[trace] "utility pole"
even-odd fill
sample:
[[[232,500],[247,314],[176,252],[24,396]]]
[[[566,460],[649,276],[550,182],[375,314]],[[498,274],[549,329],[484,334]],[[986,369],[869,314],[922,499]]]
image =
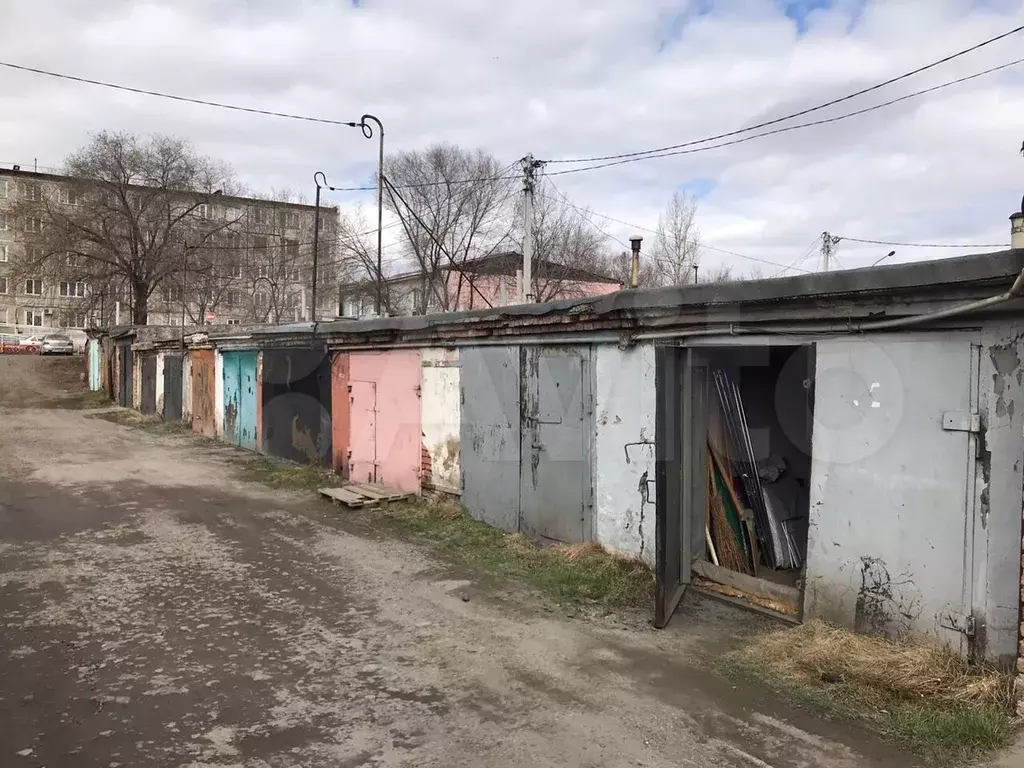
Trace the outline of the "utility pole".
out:
[[[841,238],[830,235],[829,231],[823,231],[821,238],[822,240],[821,249],[823,268],[824,273],[830,271],[831,261],[834,251],[835,246],[840,242]]]
[[[699,283],[698,275],[699,265],[700,264],[694,263],[692,267],[694,272],[694,285]]]
[[[543,166],[543,162],[535,160],[532,154],[527,154],[521,162],[524,173],[524,219],[522,280],[520,284],[519,298],[522,303],[533,303],[535,298],[533,293],[532,278],[533,236],[533,198],[536,182],[536,171]]]

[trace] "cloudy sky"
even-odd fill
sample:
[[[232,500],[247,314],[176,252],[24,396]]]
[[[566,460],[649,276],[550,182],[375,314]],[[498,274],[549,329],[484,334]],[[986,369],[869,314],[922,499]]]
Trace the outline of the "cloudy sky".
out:
[[[450,0],[0,0],[0,60],[136,87],[259,108],[347,121],[372,112],[385,123],[388,150],[413,149],[442,141],[486,149],[507,164],[529,152],[546,161],[601,156],[677,144],[746,127],[829,100],[898,75],[1024,23],[1024,0],[519,0],[510,3]],[[1007,244],[1009,218],[1024,193],[1024,64],[864,115],[723,148],[549,177],[571,200],[611,219],[597,220],[610,235],[625,240],[635,227],[655,227],[658,213],[675,189],[698,196],[704,266],[730,265],[742,273],[758,265],[766,276],[780,271],[774,264],[820,269],[815,240],[824,229],[840,236],[924,243]],[[99,129],[173,133],[189,138],[205,153],[227,160],[250,188],[303,190],[311,196],[313,171],[323,170],[333,186],[361,186],[373,178],[376,145],[349,128],[242,114],[116,91],[0,68],[0,162],[52,168]],[[888,88],[810,115],[805,120],[842,114],[1024,57],[1024,32]],[[865,266],[891,248],[844,241],[837,250],[840,266]],[[945,257],[975,250],[899,248],[892,261]],[[374,193],[336,194],[333,203],[373,207]],[[551,163],[550,174],[579,166]]]

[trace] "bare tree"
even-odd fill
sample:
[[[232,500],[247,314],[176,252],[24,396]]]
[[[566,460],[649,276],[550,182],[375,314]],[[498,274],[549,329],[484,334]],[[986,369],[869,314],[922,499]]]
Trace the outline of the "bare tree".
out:
[[[130,303],[133,323],[146,324],[151,296],[161,285],[183,281],[186,247],[203,247],[235,223],[228,218],[212,216],[214,195],[239,192],[230,167],[197,153],[187,141],[167,136],[137,137],[128,133],[103,133],[95,135],[89,144],[66,158],[64,173],[72,179],[59,187],[32,180],[24,182],[14,214],[32,245],[27,248],[18,268],[22,273],[57,277],[64,282],[87,281],[93,286],[93,296],[120,296]]]
[[[339,228],[337,242],[338,258],[341,268],[338,278],[349,283],[344,288],[345,297],[358,298],[375,303],[378,278],[375,234],[361,208],[350,214],[339,215]],[[389,316],[402,314],[403,303],[407,299],[388,279],[389,271],[385,263],[381,269],[381,284],[382,314]]]
[[[470,150],[441,143],[421,151],[405,152],[390,156],[385,165],[385,174],[390,185],[384,204],[402,220],[405,251],[421,272],[420,300],[424,308],[431,306],[443,311],[455,311],[471,277],[458,270],[469,260],[494,252],[511,233],[510,199],[516,187],[494,157],[480,150]]]
[[[705,270],[699,270],[698,280],[702,283],[714,283],[731,282],[740,279],[735,276],[732,267],[725,265],[720,265],[713,267],[709,267]]]
[[[605,271],[608,261],[606,246],[608,238],[595,224],[589,209],[581,209],[564,199],[538,194],[535,198],[533,222],[534,249],[533,253],[536,264],[533,269],[532,289],[537,302],[543,302],[558,298],[581,298],[586,292],[583,284],[588,272],[595,277],[614,276]],[[514,240],[518,248],[522,250],[522,236]]]
[[[684,192],[676,191],[672,196],[665,210],[659,217],[657,229],[651,256],[657,267],[657,279],[659,285],[679,285],[691,283],[694,279],[693,266],[698,259],[700,244],[700,233],[695,221],[697,206],[695,199]]]

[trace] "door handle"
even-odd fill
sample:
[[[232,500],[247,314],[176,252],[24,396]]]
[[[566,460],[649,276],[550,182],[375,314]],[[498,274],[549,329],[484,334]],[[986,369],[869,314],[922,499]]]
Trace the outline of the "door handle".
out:
[[[536,444],[532,444],[531,446],[534,450],[538,451],[542,451],[546,450],[544,446]]]

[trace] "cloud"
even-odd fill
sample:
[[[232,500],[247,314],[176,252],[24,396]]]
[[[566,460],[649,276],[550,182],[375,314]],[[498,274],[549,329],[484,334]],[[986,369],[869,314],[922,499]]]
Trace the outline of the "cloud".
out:
[[[488,149],[506,164],[529,152],[546,159],[614,154],[687,141],[751,125],[834,98],[945,55],[1014,26],[1024,15],[1024,0],[692,0],[560,0],[496,4],[467,0],[362,0],[358,3],[304,0],[283,5],[269,0],[157,0],[128,4],[111,0],[49,2],[43,19],[38,2],[7,0],[0,40],[2,58],[22,64],[217,101],[352,121],[368,111],[384,120],[388,150],[415,149],[440,140]],[[699,225],[710,245],[787,265],[800,257],[822,230],[872,239],[977,243],[1007,242],[1007,218],[1024,192],[1024,162],[1016,153],[1024,136],[1024,66],[848,120],[719,149],[551,178],[577,204],[649,228],[673,190],[683,188],[700,193]],[[95,130],[175,133],[192,139],[202,151],[229,161],[250,188],[312,189],[312,172],[322,169],[334,186],[358,186],[373,179],[376,146],[352,129],[238,114],[1,70],[0,75],[0,160],[55,166]],[[907,81],[812,116],[833,116],[1019,57],[1022,34]],[[847,267],[868,264],[888,249],[842,243],[838,254]],[[746,269],[744,260],[708,250],[704,263]],[[952,254],[900,248],[894,261]],[[337,195],[345,207],[363,202],[371,214],[374,195]],[[602,228],[624,240],[634,227],[603,221]]]

